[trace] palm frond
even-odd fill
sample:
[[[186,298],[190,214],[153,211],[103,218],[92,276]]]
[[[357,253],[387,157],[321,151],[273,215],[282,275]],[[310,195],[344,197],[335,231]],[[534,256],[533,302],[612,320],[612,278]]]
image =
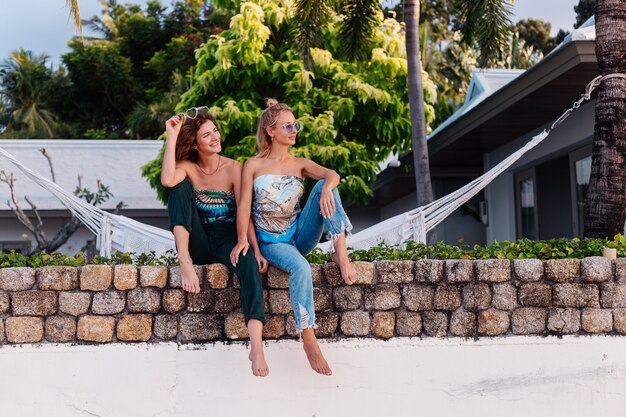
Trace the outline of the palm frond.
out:
[[[313,63],[310,54],[310,48],[320,46],[322,42],[321,27],[330,9],[325,0],[295,0],[294,5],[295,12],[293,19],[293,25],[295,36],[296,47],[300,54],[307,68],[311,68]]]
[[[371,48],[374,30],[379,23],[380,2],[376,0],[355,0],[346,2],[343,9],[344,16],[339,34],[341,46],[341,54],[351,60],[361,60],[366,58]]]
[[[74,26],[77,32],[82,35],[82,24],[81,20],[79,7],[78,0],[66,0],[66,4],[69,10],[70,16],[73,20]]]

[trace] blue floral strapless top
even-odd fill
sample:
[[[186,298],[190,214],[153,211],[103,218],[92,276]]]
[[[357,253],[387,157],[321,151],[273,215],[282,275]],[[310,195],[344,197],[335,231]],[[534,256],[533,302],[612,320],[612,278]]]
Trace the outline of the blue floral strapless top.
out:
[[[235,196],[233,192],[218,191],[210,190],[194,189],[194,202],[198,211],[202,223],[205,224],[216,222],[224,222],[231,223],[235,222],[237,210]]]

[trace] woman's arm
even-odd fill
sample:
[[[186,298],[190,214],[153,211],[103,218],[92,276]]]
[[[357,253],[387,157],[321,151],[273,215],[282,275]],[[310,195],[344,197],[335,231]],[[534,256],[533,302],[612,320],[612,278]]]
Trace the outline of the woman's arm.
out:
[[[166,139],[164,155],[162,164],[161,183],[164,187],[170,188],[182,182],[186,177],[186,171],[180,167],[177,166],[175,156],[177,137],[183,122],[182,116],[176,115],[166,121]]]
[[[332,191],[340,183],[340,177],[336,171],[322,166],[308,159],[300,158],[302,165],[302,169],[303,177],[308,178],[312,178],[317,180],[324,179],[324,184],[321,191],[320,200],[320,212],[325,217],[331,217],[336,209],[335,203]]]
[[[237,226],[238,241],[231,253],[231,261],[235,266],[242,251],[245,256],[250,245],[248,240],[250,224],[253,174],[254,170],[250,159],[244,165],[235,183],[235,192],[237,204],[237,214],[236,218]],[[256,244],[256,236],[254,240]]]

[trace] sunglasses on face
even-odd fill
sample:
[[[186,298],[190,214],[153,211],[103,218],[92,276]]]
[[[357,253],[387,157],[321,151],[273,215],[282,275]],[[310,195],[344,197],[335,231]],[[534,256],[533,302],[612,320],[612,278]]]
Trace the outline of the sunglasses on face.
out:
[[[287,134],[291,134],[295,132],[297,133],[301,131],[303,127],[303,126],[302,122],[298,121],[297,121],[293,123],[287,123],[280,125]]]
[[[193,107],[189,109],[184,112],[179,113],[179,115],[183,116],[184,120],[189,119],[195,119],[201,112],[205,112],[208,113],[209,109],[207,106],[201,106],[199,107]]]

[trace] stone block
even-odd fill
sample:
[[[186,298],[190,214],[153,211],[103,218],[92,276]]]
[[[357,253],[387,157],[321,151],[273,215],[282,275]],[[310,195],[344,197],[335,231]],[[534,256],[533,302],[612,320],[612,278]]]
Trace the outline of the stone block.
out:
[[[315,330],[315,334],[319,337],[331,337],[335,335],[338,326],[339,320],[339,314],[332,311],[318,313],[316,323],[318,325],[318,329]],[[295,325],[295,319],[294,322]]]
[[[114,291],[103,292],[95,293],[93,297],[92,307],[91,310],[93,314],[105,315],[109,315],[121,313],[125,309],[126,299],[124,292]]]
[[[356,261],[352,263],[357,279],[354,284],[370,285],[374,283],[375,271],[375,265],[371,262]]]
[[[388,310],[398,308],[401,303],[401,297],[398,285],[394,284],[379,284],[375,286],[365,288],[364,301],[366,311],[367,310]]]
[[[22,267],[18,267],[14,268],[0,268],[0,290],[11,291],[22,291],[31,289],[36,281],[36,270],[32,268]]]
[[[78,320],[77,335],[77,339],[82,341],[97,342],[103,343],[112,341],[114,332],[115,322],[115,318],[108,316],[85,315],[80,317]]]
[[[235,310],[241,307],[241,301],[240,290],[232,288],[230,288],[214,291],[215,302],[214,307],[214,311],[217,313],[227,313]]]
[[[214,311],[215,301],[215,292],[211,290],[205,286],[206,287],[201,287],[200,293],[187,293],[187,311],[197,313],[206,313]]]
[[[448,310],[452,311],[455,310],[461,306],[461,292],[460,287],[451,285],[446,286],[437,286],[435,290],[434,301],[434,306],[435,310]]]
[[[349,311],[342,313],[340,328],[344,335],[349,336],[364,336],[368,335],[370,328],[370,317],[368,313],[363,311]]]
[[[78,285],[78,271],[76,267],[62,266],[45,266],[37,269],[36,277],[37,275],[38,288],[41,290],[50,290],[63,291],[76,289]]]
[[[463,308],[469,311],[474,311],[485,310],[489,308],[491,301],[491,292],[488,284],[484,283],[470,283],[463,286]]]
[[[465,337],[469,337],[473,336],[476,329],[476,314],[468,311],[462,310],[458,310],[452,313],[450,321],[450,332],[452,336]]]
[[[290,302],[288,290],[269,290],[269,303],[271,312],[277,314],[286,314],[292,310],[292,306]]]
[[[114,276],[113,281],[114,287],[118,290],[123,291],[133,289],[137,287],[138,283],[138,273],[136,265],[125,265],[115,265],[113,268],[113,272]]]
[[[341,275],[339,267],[333,262],[327,262],[326,264],[320,265],[323,271],[323,275],[325,278],[326,282],[332,286],[337,286],[344,285],[345,283]]]
[[[549,331],[559,334],[569,334],[576,333],[580,330],[581,322],[581,313],[578,309],[568,308],[558,308],[550,310],[548,317],[548,322],[547,327]]]
[[[182,281],[180,273],[180,266],[174,266],[169,268],[169,281],[168,286],[171,288],[182,288]],[[193,265],[195,271],[198,277],[200,286],[202,289],[205,285],[205,268],[201,265]]]
[[[312,275],[312,281],[314,286],[319,286],[323,285],[324,270],[323,265],[319,264],[310,264]]]
[[[547,260],[544,265],[546,278],[551,281],[558,282],[563,282],[574,281],[579,277],[580,271],[580,259],[556,259],[554,260]]]
[[[544,274],[544,265],[542,261],[538,259],[517,259],[512,261],[513,269],[514,273],[514,277],[518,280],[525,282],[532,282],[539,281],[543,278]]]
[[[547,316],[547,312],[544,308],[530,307],[521,307],[514,310],[512,314],[512,321],[511,325],[513,333],[522,335],[529,334],[541,334],[546,330]]]
[[[78,316],[87,312],[89,308],[91,301],[91,294],[87,293],[79,292],[60,292],[58,296],[59,306],[59,310],[64,313],[69,314],[74,316]]]
[[[433,309],[434,290],[431,286],[419,285],[406,285],[402,291],[402,302],[409,310],[416,311],[427,311]]]
[[[393,337],[395,328],[395,314],[392,312],[374,312],[372,317],[371,326],[371,332],[373,336],[386,339]]]
[[[55,314],[57,311],[57,293],[53,291],[26,291],[22,292],[14,292],[11,298],[12,312],[14,316],[42,316]]]
[[[314,307],[315,311],[321,311],[329,309],[331,306],[331,299],[332,293],[330,289],[318,287],[313,288],[314,298]]]
[[[178,331],[178,318],[174,315],[156,315],[154,322],[154,329],[153,327],[154,336],[162,340],[172,340],[176,338]]]
[[[117,339],[121,341],[132,342],[147,342],[152,336],[152,315],[146,314],[128,314],[119,319],[117,326]]]
[[[207,265],[207,278],[210,288],[217,289],[224,289],[228,286],[229,276],[229,270],[225,265],[217,263]]]
[[[517,289],[513,284],[509,283],[501,283],[499,284],[493,284],[492,306],[498,309],[505,310],[512,310],[518,306],[517,299]]]
[[[278,339],[282,337],[285,333],[285,315],[270,315],[265,317],[266,318],[266,322],[263,328],[263,339]]]
[[[482,335],[491,336],[503,335],[509,333],[510,323],[509,312],[495,309],[489,309],[478,313],[477,328],[478,334]]]
[[[353,286],[344,286],[340,287],[334,288],[333,293],[334,304],[337,309],[341,311],[352,310],[358,309],[362,307],[363,299],[363,292],[361,287]]]
[[[613,323],[615,331],[621,334],[626,334],[626,308],[618,308],[613,310]],[[1,339],[1,332],[0,337]]]
[[[0,314],[4,314],[9,310],[10,306],[10,300],[9,296],[6,292],[2,291],[0,291]]]
[[[423,259],[415,262],[415,279],[417,282],[430,283],[437,283],[441,282],[444,278],[444,269],[445,265],[444,261],[440,260]]]
[[[76,332],[76,323],[74,318],[52,316],[45,319],[45,339],[49,342],[54,342],[58,343],[67,342],[71,342],[75,340]]]
[[[268,288],[273,289],[289,289],[289,274],[282,270],[273,266],[270,266],[267,273],[267,280]]]
[[[448,327],[448,317],[446,312],[440,312],[428,311],[422,313],[422,319],[424,332],[429,336],[434,337],[445,337],[447,333]]]
[[[602,307],[609,308],[617,308],[626,307],[626,284],[612,283],[607,283],[601,286],[600,296],[601,296],[600,300]]]
[[[562,283],[553,285],[553,307],[599,307],[599,290],[596,284],[585,284]]]
[[[519,297],[519,301],[522,306],[545,307],[550,307],[552,300],[552,287],[548,284],[537,282],[529,282],[521,285],[518,291]]]
[[[474,261],[476,273],[476,277],[478,281],[499,283],[511,280],[511,262],[507,259],[489,259],[485,260],[478,260]]]
[[[375,262],[377,281],[379,283],[408,283],[413,281],[415,277],[415,261],[388,261],[384,260]]]
[[[249,333],[247,327],[245,323],[245,318],[242,312],[235,311],[228,314],[225,319],[224,326],[225,335],[227,339],[234,340],[240,340],[249,338]]]
[[[398,336],[417,336],[421,333],[422,327],[422,322],[421,315],[418,313],[407,311],[401,311],[396,314],[396,332]]]
[[[446,282],[453,284],[464,283],[473,281],[475,277],[474,276],[473,261],[467,260],[445,260],[445,276]]]
[[[43,337],[43,319],[39,317],[8,317],[5,322],[5,328],[7,341],[11,343],[37,343],[41,341]]]
[[[4,343],[5,334],[4,323],[4,322],[1,318],[0,321],[0,345]]]
[[[613,279],[613,272],[612,263],[610,259],[598,256],[584,258],[581,262],[580,266],[581,272],[581,277],[582,281],[591,282],[605,282]]]
[[[626,258],[618,258],[613,261],[615,268],[615,280],[618,282],[622,283],[626,283]]]
[[[581,320],[582,329],[589,333],[610,333],[613,329],[613,312],[609,309],[587,308],[582,311]]]
[[[222,337],[222,329],[220,317],[219,315],[198,314],[189,314],[180,316],[179,329],[182,341],[188,342],[207,341],[219,339]]]
[[[161,295],[159,289],[147,287],[137,287],[127,293],[127,304],[129,312],[134,313],[150,313],[154,314],[158,312],[161,306]]]
[[[168,274],[168,268],[164,266],[140,266],[140,283],[142,287],[148,287],[165,288],[167,284]]]
[[[168,289],[163,292],[162,299],[163,306],[164,310],[168,313],[175,313],[185,308],[186,306],[186,296],[184,291],[180,289]]]
[[[86,265],[80,268],[80,290],[102,291],[106,290],[112,285],[112,267],[108,265]]]

